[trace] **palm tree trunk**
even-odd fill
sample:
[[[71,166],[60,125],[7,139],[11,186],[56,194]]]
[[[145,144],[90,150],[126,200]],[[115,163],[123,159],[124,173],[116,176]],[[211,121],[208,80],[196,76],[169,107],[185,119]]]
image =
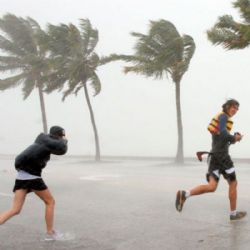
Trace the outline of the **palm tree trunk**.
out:
[[[91,105],[89,96],[87,86],[85,82],[84,85],[83,83],[84,87],[85,96],[89,110],[90,114],[91,121],[94,132],[95,140],[95,146],[96,150],[95,159],[96,161],[100,161],[100,151],[99,140],[97,128],[95,122],[95,120],[93,110]]]
[[[45,107],[43,92],[41,87],[39,85],[38,87],[40,102],[41,109],[42,115],[43,129],[45,134],[46,133],[47,135],[48,131],[47,121]]]
[[[182,117],[181,112],[180,95],[180,81],[176,81],[178,82],[175,82],[176,90],[176,103],[177,119],[178,137],[177,152],[175,162],[180,164],[184,163],[183,145],[183,134]]]

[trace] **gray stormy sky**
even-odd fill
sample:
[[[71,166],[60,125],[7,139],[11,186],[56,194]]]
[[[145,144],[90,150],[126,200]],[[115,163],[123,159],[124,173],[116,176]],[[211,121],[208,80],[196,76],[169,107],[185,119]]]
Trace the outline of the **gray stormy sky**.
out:
[[[242,132],[244,136],[243,141],[230,149],[233,157],[249,157],[250,140],[249,97],[250,88],[247,69],[249,62],[249,49],[225,52],[221,47],[214,47],[207,40],[205,32],[214,24],[219,16],[229,13],[239,20],[239,15],[232,5],[232,1],[224,0],[153,0],[144,1],[140,0],[53,0],[0,0],[1,9],[0,14],[12,13],[23,17],[30,16],[40,23],[43,28],[48,23],[54,24],[71,22],[77,25],[79,18],[88,18],[92,24],[99,32],[99,40],[97,51],[100,55],[107,55],[111,53],[132,53],[135,40],[130,34],[131,31],[146,33],[148,29],[149,20],[165,19],[171,21],[181,34],[189,34],[194,38],[196,45],[196,51],[190,65],[189,71],[185,74],[181,84],[182,108],[184,131],[184,150],[186,156],[194,156],[195,151],[201,149],[210,150],[210,137],[206,129],[211,117],[221,110],[222,103],[228,98],[232,97],[238,99],[241,105],[239,113],[234,117],[234,130]],[[177,135],[174,86],[169,79],[155,80],[132,74],[126,75],[122,74],[122,68],[125,64],[121,62],[115,62],[99,68],[98,74],[102,82],[102,92],[96,97],[92,101],[100,137],[101,151],[103,155],[174,156],[176,152]],[[0,153],[17,154],[32,142],[37,134],[42,131],[40,107],[38,98],[38,94],[35,90],[25,102],[22,98],[21,90],[17,88],[0,93],[1,128],[0,133]],[[65,127],[69,141],[69,154],[94,154],[94,140],[88,112],[82,91],[77,97],[71,96],[62,104],[60,92],[45,96],[49,126],[57,124]]]

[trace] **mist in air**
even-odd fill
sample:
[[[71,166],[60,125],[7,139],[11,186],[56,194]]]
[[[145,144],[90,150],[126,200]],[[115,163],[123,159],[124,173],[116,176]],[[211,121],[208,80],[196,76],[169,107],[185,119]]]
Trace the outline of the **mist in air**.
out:
[[[115,1],[74,1],[74,5],[69,1],[37,1],[35,6],[31,1],[5,1],[1,0],[1,16],[11,13],[19,17],[30,17],[37,21],[44,30],[48,23],[56,25],[72,23],[79,27],[79,19],[89,19],[93,28],[99,31],[99,40],[95,50],[100,57],[112,54],[133,54],[136,38],[131,36],[131,32],[148,33],[150,21],[167,20],[174,24],[180,35],[189,34],[194,40],[196,48],[188,69],[181,81],[181,107],[183,127],[184,157],[194,157],[197,150],[210,150],[210,136],[207,130],[207,126],[213,116],[221,110],[221,106],[227,98],[236,98],[240,103],[240,110],[234,118],[234,131],[240,131],[244,136],[243,141],[231,149],[232,155],[238,158],[248,158],[248,150],[250,142],[248,138],[250,124],[248,112],[248,98],[249,86],[247,78],[248,49],[227,51],[220,46],[214,46],[207,39],[206,31],[212,27],[220,15],[229,14],[239,19],[239,14],[229,1],[204,1],[200,3],[196,1],[185,2],[181,1],[135,1],[131,2]],[[99,137],[101,156],[176,157],[178,136],[175,91],[175,85],[170,76],[157,79],[133,73],[124,74],[123,69],[128,63],[121,61],[115,61],[97,68],[97,72],[101,83],[101,90],[99,94],[93,97],[94,91],[89,87],[90,100],[92,105]],[[1,92],[0,105],[1,116],[0,145],[0,154],[17,154],[33,141],[39,132],[43,131],[38,92],[35,88],[24,102],[20,83],[19,87],[9,89]],[[85,98],[83,88],[76,95],[70,95],[62,102],[62,91],[44,95],[48,126],[59,125],[65,128],[69,142],[69,155],[95,156],[95,140],[89,113]]]

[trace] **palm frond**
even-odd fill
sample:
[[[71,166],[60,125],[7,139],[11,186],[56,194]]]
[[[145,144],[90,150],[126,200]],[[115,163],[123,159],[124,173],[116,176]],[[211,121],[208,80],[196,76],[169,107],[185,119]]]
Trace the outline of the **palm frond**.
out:
[[[27,17],[25,21],[27,21],[29,24],[33,29],[34,30],[41,30],[41,28],[38,22],[33,19],[34,18],[28,17]]]
[[[195,45],[194,41],[192,37],[188,35],[183,35],[182,39],[183,41],[184,48],[183,53],[183,59],[184,67],[186,67],[182,70],[184,70],[183,74],[186,70],[187,71],[190,61],[192,58],[194,54],[196,46]]]
[[[81,56],[83,55],[82,53],[83,49],[82,42],[82,38],[80,32],[76,26],[72,24],[69,24],[68,29],[68,35],[67,39],[68,41],[68,45],[70,49],[70,52],[69,52],[71,56],[77,56],[77,55]]]
[[[232,16],[228,15],[221,16],[216,23],[211,29],[207,31],[207,35],[208,39],[215,45],[222,45],[225,49],[229,50],[234,49],[242,49],[250,45],[250,29],[249,25],[250,15],[250,0],[238,0],[234,3],[234,7],[238,7],[242,13],[242,17],[244,18],[246,23],[239,23],[234,20]]]
[[[24,50],[23,50],[15,45],[13,42],[4,37],[5,36],[0,35],[0,49],[4,52],[8,54],[13,55],[24,56],[25,54]]]
[[[93,70],[95,70],[99,64],[100,59],[98,55],[94,52],[88,57],[87,63],[88,67],[92,69]]]
[[[141,59],[143,58],[145,62],[149,60],[152,62],[161,61],[165,65],[165,69],[169,67],[177,61],[181,60],[183,52],[183,42],[178,32],[173,24],[165,20],[161,20],[157,21],[151,21],[150,24],[149,34],[147,35],[142,34],[133,32],[132,35],[138,38],[138,40],[135,46],[135,55]]]
[[[14,65],[18,64],[19,66],[22,61],[19,57],[9,56],[0,56],[0,64],[4,64],[6,65],[10,64],[11,65],[16,64]]]
[[[99,65],[103,65],[113,61],[116,61],[121,60],[127,62],[139,62],[140,60],[137,56],[131,55],[125,55],[111,54],[111,55],[103,57],[100,58]]]
[[[131,72],[136,73],[134,74],[139,74],[143,75],[147,77],[153,77],[156,79],[162,79],[164,74],[165,69],[161,68],[156,64],[153,64],[149,63],[147,64],[139,64],[132,66],[128,66],[124,67],[124,72],[125,74]]]
[[[61,56],[66,57],[70,55],[70,48],[68,38],[69,29],[67,25],[63,24],[62,24],[58,26],[50,24],[48,24],[48,32],[49,38],[48,45],[52,56],[56,57]]]
[[[0,71],[3,72],[8,72],[12,73],[16,71],[16,70],[20,70],[19,71],[24,69],[24,66],[21,59],[19,57],[9,56],[0,56]]]
[[[23,89],[22,87],[23,96],[24,100],[27,99],[33,90],[35,86],[35,82],[33,78],[31,77],[26,77],[24,80]]]
[[[94,51],[96,45],[98,41],[98,34],[97,30],[93,29],[89,20],[87,19],[80,19],[80,30],[76,26],[72,24],[67,25],[63,24],[57,26],[49,24],[48,26],[49,44],[53,73],[47,78],[49,79],[45,91],[50,92],[55,90],[58,83],[60,89],[67,83],[66,91],[63,92],[63,101],[69,94],[77,94],[84,84],[89,81],[96,95],[100,90],[99,82],[94,77],[97,66],[99,65],[100,58]]]
[[[137,56],[141,56],[145,57],[149,59],[157,57],[161,52],[161,47],[160,45],[155,38],[155,37],[153,38],[149,36],[144,36],[139,39],[134,48],[136,52]]]
[[[226,49],[230,50],[231,49],[241,49],[246,47],[249,45],[249,41],[245,39],[244,38],[243,36],[239,35],[239,34],[227,29],[221,29],[213,28],[208,31],[207,32],[207,36],[210,41],[214,44],[217,45],[221,45]]]
[[[183,50],[183,45],[181,37],[175,26],[170,22],[162,19],[158,21],[151,21],[151,26],[150,30],[149,35],[153,39],[162,47],[162,50],[173,51],[174,51],[176,59],[176,60],[180,60],[182,56]]]
[[[95,73],[89,78],[88,82],[89,82],[91,86],[94,91],[94,94],[93,95],[95,96],[99,94],[101,90],[101,83],[99,78],[97,74]]]
[[[5,90],[9,88],[13,88],[17,86],[22,83],[23,79],[24,80],[26,76],[26,74],[22,73],[21,74],[5,78],[6,79],[0,79],[0,90]]]
[[[157,21],[151,21],[149,31],[147,35],[136,32],[130,33],[138,39],[134,47],[135,52],[134,55],[123,55],[111,54],[110,56],[102,57],[99,62],[100,66],[112,61],[121,60],[134,64],[131,66],[124,66],[124,73],[132,72],[144,75],[147,77],[162,78],[166,75],[168,78],[168,74],[177,74],[181,76],[185,73],[195,50],[195,44],[191,36],[185,35],[182,38],[173,24],[165,20],[161,20]]]
[[[219,17],[218,22],[213,26],[219,29],[226,29],[230,30],[234,32],[239,32],[239,30],[240,24],[235,21],[234,20],[232,16],[230,15],[226,15]]]
[[[30,86],[30,82],[34,82],[36,80],[41,80],[41,76],[46,74],[44,72],[49,70],[49,66],[44,52],[43,54],[39,46],[40,41],[37,35],[39,32],[43,32],[40,28],[39,24],[34,20],[28,17],[27,19],[17,17],[11,14],[7,14],[2,18],[0,20],[0,28],[2,32],[2,35],[0,35],[0,48],[4,55],[0,56],[0,71],[9,71],[18,75],[16,76],[5,79],[5,81],[9,87],[15,86],[19,84],[18,76],[23,76],[22,83],[24,84],[23,89],[29,93]],[[33,79],[36,75],[37,79]],[[30,94],[25,94],[26,97]],[[25,86],[26,83],[29,86]]]
[[[74,91],[74,93],[76,96],[81,89],[82,89],[83,85],[79,84],[81,85],[78,85]]]
[[[233,3],[233,5],[234,7],[239,9],[241,16],[245,22],[249,24],[250,22],[250,1],[248,0],[238,0]]]
[[[41,28],[38,22],[37,22],[33,19],[29,17],[26,18],[28,19],[24,20],[27,22],[27,26],[31,27],[30,28],[30,32],[34,35],[32,35],[33,42],[36,46],[39,54],[45,54],[48,50],[48,45],[49,37],[47,33],[43,30]]]
[[[95,29],[93,29],[91,24],[89,20],[90,19],[80,19],[80,27],[82,39],[83,40],[82,43],[85,48],[84,52],[85,54],[89,54],[93,52],[97,44],[99,39],[98,38],[98,31]]]
[[[48,76],[44,76],[46,77],[46,82],[45,86],[44,91],[49,94],[56,90],[59,91],[61,91],[63,88],[65,83],[67,83],[67,79],[69,79],[63,74],[58,73],[60,72],[52,72],[54,73],[50,73]]]
[[[72,94],[70,93],[75,93],[75,89],[79,87],[77,85],[82,83],[80,82],[79,81],[74,79],[74,78],[71,79],[69,79],[67,83],[68,83],[68,87],[66,91],[63,92],[63,96],[62,100],[64,101],[68,95]]]
[[[35,53],[36,49],[36,47],[34,43],[33,44],[32,34],[30,31],[30,27],[28,26],[26,21],[22,18],[19,18],[14,15],[10,14],[5,14],[1,20],[0,18],[0,28],[8,37],[11,42],[17,47],[22,50],[26,53]]]
[[[68,89],[63,92],[63,94],[62,101],[64,101],[71,93],[75,93],[74,92],[75,87],[77,87],[77,84],[72,84],[72,82],[70,83],[68,83]]]

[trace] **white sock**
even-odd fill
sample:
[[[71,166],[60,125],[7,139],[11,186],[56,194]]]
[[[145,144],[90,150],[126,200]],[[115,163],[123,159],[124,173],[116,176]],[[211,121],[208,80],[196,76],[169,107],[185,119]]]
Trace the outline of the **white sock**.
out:
[[[235,216],[237,211],[235,209],[234,211],[230,211],[230,215],[231,215]]]
[[[191,197],[190,196],[190,191],[188,190],[184,192],[187,192],[185,194],[185,198]]]

